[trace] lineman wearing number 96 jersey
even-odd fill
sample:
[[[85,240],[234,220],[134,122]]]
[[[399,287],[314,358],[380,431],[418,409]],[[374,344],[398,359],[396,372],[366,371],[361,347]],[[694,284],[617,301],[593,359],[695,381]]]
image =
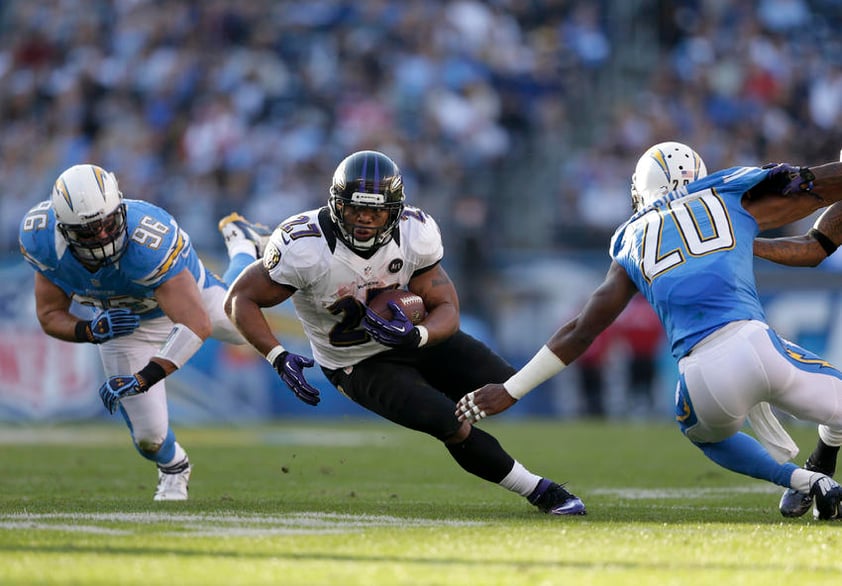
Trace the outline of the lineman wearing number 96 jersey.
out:
[[[35,297],[38,320],[46,334],[65,341],[97,344],[108,380],[99,389],[103,402],[112,413],[119,408],[141,456],[158,464],[158,483],[154,500],[185,500],[191,467],[186,453],[169,427],[164,377],[183,365],[210,335],[237,344],[245,343],[222,310],[226,284],[206,270],[190,243],[189,238],[167,211],[144,201],[122,198],[115,175],[91,163],[70,167],[57,178],[50,199],[33,207],[22,220],[19,235],[21,253],[35,270]],[[231,279],[257,256],[253,226],[234,213],[219,224],[228,245],[231,262],[224,278]],[[91,315],[79,316],[87,308]]]
[[[233,284],[226,299],[226,311],[249,342],[267,359],[298,398],[312,406],[320,402],[319,390],[307,382],[303,368],[314,365],[312,359],[285,351],[272,332],[261,310],[291,298],[309,341],[315,359],[336,388],[363,407],[391,421],[440,440],[457,463],[468,472],[523,496],[540,510],[553,515],[581,515],[586,511],[581,501],[558,484],[534,474],[512,458],[491,435],[454,417],[455,400],[487,378],[503,381],[515,370],[485,345],[459,330],[459,304],[455,288],[442,267],[443,247],[436,221],[420,209],[405,206],[403,181],[397,165],[382,152],[360,151],[345,158],[335,170],[327,207],[305,212],[283,222],[273,233],[261,263],[252,263]],[[422,298],[429,314],[415,326],[396,304],[391,306],[395,315],[388,321],[367,308],[368,301],[381,290],[405,287]]]

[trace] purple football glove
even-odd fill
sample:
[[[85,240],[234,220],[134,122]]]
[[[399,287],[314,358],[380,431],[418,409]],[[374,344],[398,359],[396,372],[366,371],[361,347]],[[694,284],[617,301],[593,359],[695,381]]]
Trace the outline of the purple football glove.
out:
[[[421,334],[396,302],[391,301],[386,304],[392,311],[393,315],[392,319],[388,320],[380,316],[367,307],[363,327],[366,332],[376,341],[386,346],[397,348],[417,348],[421,339]]]
[[[308,383],[302,369],[314,366],[313,360],[300,355],[284,351],[275,358],[273,365],[282,380],[291,389],[298,399],[312,406],[316,406],[320,401],[320,395],[319,390]]]
[[[810,169],[806,167],[798,167],[783,163],[777,164],[768,164],[763,166],[764,169],[768,169],[768,174],[766,180],[773,190],[787,196],[799,193],[810,192],[813,188],[814,175]]]

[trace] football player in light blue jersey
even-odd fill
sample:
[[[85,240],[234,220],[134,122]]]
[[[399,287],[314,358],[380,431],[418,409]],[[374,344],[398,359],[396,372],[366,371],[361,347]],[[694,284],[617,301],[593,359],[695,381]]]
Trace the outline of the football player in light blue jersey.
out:
[[[760,231],[781,227],[842,199],[842,163],[830,163],[810,169],[781,164],[765,167],[734,167],[704,177],[697,153],[679,143],[670,143],[668,149],[659,144],[643,156],[635,172],[633,195],[634,215],[616,230],[611,242],[612,262],[604,281],[593,293],[578,316],[564,324],[522,369],[503,384],[490,384],[461,398],[456,411],[461,420],[476,421],[509,408],[529,391],[558,372],[584,352],[596,336],[612,323],[638,291],[644,294],[663,322],[680,374],[676,395],[676,418],[683,433],[713,461],[730,470],[812,495],[820,519],[833,519],[842,517],[842,488],[826,474],[801,468],[787,461],[793,454],[783,439],[775,456],[755,438],[740,431],[752,409],[767,402],[799,418],[820,424],[820,437],[830,445],[842,446],[842,374],[825,361],[778,336],[767,324],[757,296],[752,267],[753,241]],[[641,169],[657,168],[671,178],[669,193],[647,189]]]
[[[183,365],[210,335],[238,345],[245,342],[224,314],[225,283],[204,268],[187,235],[168,212],[147,202],[122,197],[115,175],[93,164],[80,164],[65,170],[55,182],[50,198],[32,208],[21,221],[19,239],[22,254],[35,270],[35,298],[38,321],[46,334],[65,341],[97,344],[108,380],[100,387],[100,396],[111,414],[119,408],[139,454],[157,464],[159,480],[154,500],[186,500],[191,467],[188,458],[169,425],[164,378]],[[257,257],[269,231],[233,213],[219,222],[231,260],[224,278],[230,280]],[[90,320],[76,315],[88,308]]]

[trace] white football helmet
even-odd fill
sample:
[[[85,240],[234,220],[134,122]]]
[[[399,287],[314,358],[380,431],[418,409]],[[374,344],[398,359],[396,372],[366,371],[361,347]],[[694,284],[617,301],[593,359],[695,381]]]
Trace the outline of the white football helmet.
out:
[[[72,253],[79,260],[87,264],[101,265],[116,262],[125,251],[128,243],[125,205],[115,175],[95,165],[81,164],[68,168],[57,179],[51,192],[51,201],[56,217],[58,229],[67,242]]]
[[[656,199],[669,192],[706,176],[707,172],[704,162],[698,154],[691,148],[684,144],[676,142],[663,142],[650,147],[638,161],[632,178],[631,193],[633,210],[638,211]]]

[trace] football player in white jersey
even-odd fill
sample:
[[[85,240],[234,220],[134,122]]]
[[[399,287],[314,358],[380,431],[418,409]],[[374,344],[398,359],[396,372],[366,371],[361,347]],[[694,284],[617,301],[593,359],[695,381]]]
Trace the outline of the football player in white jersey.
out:
[[[261,262],[253,263],[231,284],[224,309],[245,337],[269,362],[299,399],[314,406],[320,401],[319,390],[308,383],[303,369],[315,365],[312,359],[286,351],[273,334],[261,310],[291,299],[310,342],[313,356],[334,386],[357,404],[404,427],[425,433],[443,442],[452,457],[464,470],[523,496],[544,513],[556,515],[585,515],[585,504],[559,484],[534,474],[511,457],[491,434],[458,420],[454,414],[455,400],[487,379],[504,381],[516,370],[484,345],[459,329],[459,301],[454,286],[441,264],[443,253],[442,239],[435,220],[420,209],[405,205],[404,187],[398,166],[387,156],[377,151],[359,151],[346,157],[335,170],[327,206],[296,215],[283,222],[272,234]],[[394,319],[386,320],[367,308],[368,301],[382,290],[404,287],[422,297],[429,314],[416,326],[393,304]]]
[[[37,316],[44,333],[64,341],[97,344],[107,378],[99,394],[109,412],[119,410],[130,431],[133,442],[140,455],[158,465],[158,481],[154,500],[186,500],[191,469],[189,459],[170,428],[166,400],[165,377],[185,364],[209,335],[236,344],[245,343],[222,310],[226,284],[204,268],[188,237],[168,212],[145,201],[122,198],[115,175],[91,163],[69,167],[56,180],[50,198],[33,207],[21,221],[19,239],[22,255],[35,270],[35,299]],[[231,261],[224,278],[230,280],[257,257],[265,227],[251,224],[236,213],[219,221]],[[90,319],[78,316],[89,309]]]
[[[611,241],[612,263],[602,284],[596,289],[577,316],[559,328],[528,364],[505,382],[486,385],[459,400],[456,411],[460,420],[473,422],[510,408],[517,400],[581,355],[599,333],[614,321],[635,293],[643,293],[660,317],[679,368],[675,413],[681,431],[710,459],[729,470],[768,481],[814,497],[818,519],[842,519],[842,487],[825,474],[788,463],[792,451],[774,455],[755,438],[740,431],[752,409],[765,401],[801,419],[817,422],[822,440],[830,445],[842,446],[842,373],[817,356],[779,337],[766,323],[753,276],[753,244],[758,232],[786,225],[842,198],[842,163],[830,163],[810,169],[781,164],[763,167],[735,167],[702,177],[703,166],[697,154],[688,148],[672,148],[644,155],[635,172],[632,217],[618,228]],[[638,188],[642,165],[650,171],[668,172],[676,181],[667,193]],[[684,185],[684,172],[689,170],[688,184]]]

